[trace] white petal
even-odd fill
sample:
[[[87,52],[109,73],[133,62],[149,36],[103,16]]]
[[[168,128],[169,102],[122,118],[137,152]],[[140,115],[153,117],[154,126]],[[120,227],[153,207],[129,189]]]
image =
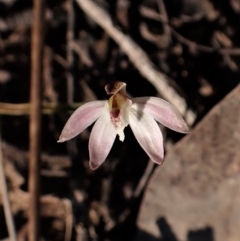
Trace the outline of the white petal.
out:
[[[90,167],[91,169],[95,169],[99,167],[105,160],[110,151],[111,148],[114,142],[116,135],[116,131],[111,121],[109,113],[107,113],[103,115],[98,119],[93,127],[90,137],[89,143]]]
[[[141,112],[147,113],[150,115],[156,120],[165,126],[175,131],[182,133],[187,133],[189,130],[184,120],[180,114],[171,104],[164,100],[159,98],[153,97],[141,97],[137,98],[133,98],[134,105],[133,103],[132,107],[133,109],[143,111]]]
[[[85,129],[93,123],[98,118],[104,113],[105,113],[107,109],[106,110],[107,101],[92,101],[81,106],[71,115],[64,127],[61,134],[58,142],[63,142],[73,138],[74,137],[79,134]]]
[[[152,160],[153,161],[158,164],[160,164],[163,162],[164,154],[163,143],[163,139],[161,131],[155,120],[150,116],[140,111],[137,111],[133,109],[131,109],[130,114],[129,123],[132,130],[136,138],[141,146]]]

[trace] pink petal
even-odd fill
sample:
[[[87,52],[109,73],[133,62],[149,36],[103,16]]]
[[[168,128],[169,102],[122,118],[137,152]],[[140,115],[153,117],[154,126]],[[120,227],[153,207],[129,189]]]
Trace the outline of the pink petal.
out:
[[[185,133],[189,132],[187,125],[184,120],[180,114],[171,104],[164,100],[159,98],[153,97],[141,97],[137,98],[133,98],[134,105],[133,103],[132,107],[133,109],[143,111],[141,112],[147,113],[152,116],[155,120],[159,122],[165,126],[173,130],[181,133]]]
[[[63,142],[73,138],[74,137],[79,134],[85,129],[93,123],[99,116],[103,114],[106,107],[105,106],[107,102],[108,101],[92,101],[81,106],[71,115],[64,127],[61,134],[58,142]]]
[[[95,169],[99,167],[105,160],[110,151],[111,148],[114,142],[116,135],[116,131],[113,124],[111,122],[110,117],[111,116],[107,113],[103,115],[98,119],[93,127],[90,137],[89,143],[90,167],[91,169]]]
[[[152,160],[153,161],[158,164],[162,164],[164,156],[163,141],[163,139],[161,131],[155,120],[149,115],[144,113],[143,112],[132,109],[130,113],[129,123],[132,130],[137,140],[141,146]]]

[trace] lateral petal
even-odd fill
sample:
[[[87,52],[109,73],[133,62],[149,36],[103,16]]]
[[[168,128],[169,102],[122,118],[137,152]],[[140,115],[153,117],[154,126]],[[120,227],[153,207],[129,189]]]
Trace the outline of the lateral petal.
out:
[[[140,111],[134,110],[136,109],[131,109],[130,114],[129,123],[132,130],[137,140],[141,146],[152,160],[153,161],[158,164],[162,164],[163,162],[164,154],[163,143],[163,139],[161,131],[155,120],[149,115]]]
[[[107,112],[106,114],[102,115],[96,122],[92,129],[90,136],[89,143],[89,148],[90,162],[89,164],[91,169],[93,170],[99,167],[105,160],[110,151],[111,148],[114,142],[116,135],[116,131],[111,121],[110,116]]]
[[[139,110],[152,116],[155,120],[159,122],[165,126],[173,130],[181,133],[185,133],[189,132],[188,126],[184,120],[181,115],[171,104],[164,100],[156,97],[141,97],[137,98],[133,98],[133,103],[132,108],[136,110]]]
[[[79,134],[85,129],[93,123],[98,118],[104,113],[106,109],[107,101],[92,101],[81,106],[71,115],[64,127],[61,134],[59,139],[58,142],[64,142],[74,137]]]

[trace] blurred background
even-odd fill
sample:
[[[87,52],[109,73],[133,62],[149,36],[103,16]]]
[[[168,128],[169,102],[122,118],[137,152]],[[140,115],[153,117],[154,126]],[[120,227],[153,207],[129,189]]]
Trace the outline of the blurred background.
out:
[[[191,0],[50,0],[45,1],[43,23],[44,23],[42,57],[42,109],[40,178],[40,219],[41,227],[40,236],[41,240],[109,240],[113,241],[148,240],[175,241],[186,240],[213,241],[224,240],[239,241],[240,237],[236,225],[240,223],[240,201],[239,190],[240,156],[239,152],[240,138],[240,95],[239,86],[240,72],[239,68],[240,58],[240,1]],[[33,2],[29,0],[0,0],[0,119],[3,159],[12,212],[17,234],[19,240],[26,240],[29,229],[28,215],[29,147],[29,114],[31,71],[31,35],[33,22]],[[129,127],[125,129],[126,140],[122,143],[117,138],[107,159],[99,169],[91,171],[89,167],[88,141],[91,127],[69,142],[58,144],[57,140],[66,121],[74,110],[84,102],[108,99],[103,86],[115,80],[126,82],[129,96],[158,96],[172,103],[183,115],[191,129],[191,133],[187,136],[172,131],[160,125],[165,141],[166,160],[162,166],[158,167],[153,164],[135,139]],[[0,187],[0,240],[9,240],[1,198],[2,194]],[[149,224],[156,224],[159,229]],[[112,25],[107,24],[111,18]]]

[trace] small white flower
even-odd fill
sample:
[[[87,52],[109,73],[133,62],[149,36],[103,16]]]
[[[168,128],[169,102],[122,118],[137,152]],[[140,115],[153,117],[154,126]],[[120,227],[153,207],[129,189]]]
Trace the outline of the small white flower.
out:
[[[89,141],[90,169],[97,169],[105,160],[114,142],[116,135],[119,135],[119,140],[124,141],[124,128],[129,124],[138,142],[148,155],[155,163],[160,164],[163,162],[164,155],[163,140],[161,131],[156,121],[173,130],[179,132],[184,133],[188,133],[188,128],[184,120],[175,108],[169,103],[160,98],[152,97],[129,98],[126,93],[126,84],[123,82],[113,82],[115,83],[106,85],[105,89],[108,95],[112,95],[108,101],[93,101],[80,106],[70,117],[64,127],[58,142],[63,142],[73,138],[80,133],[94,122],[96,122],[92,129]]]

